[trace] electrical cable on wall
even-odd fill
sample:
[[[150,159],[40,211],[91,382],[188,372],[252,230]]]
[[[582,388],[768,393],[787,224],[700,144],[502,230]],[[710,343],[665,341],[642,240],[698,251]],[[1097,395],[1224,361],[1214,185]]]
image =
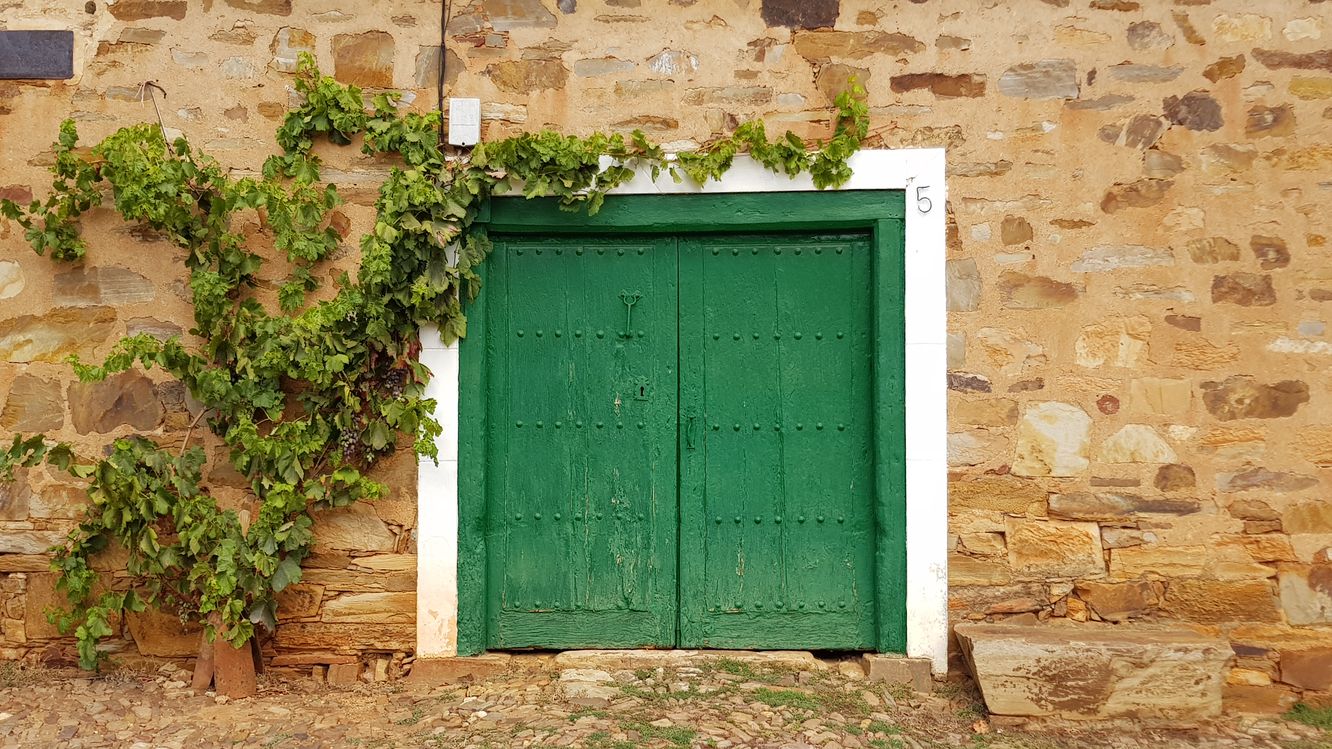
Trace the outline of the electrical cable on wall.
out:
[[[438,142],[442,159],[446,146],[444,104],[444,89],[446,77],[447,57],[447,25],[451,8],[451,0],[443,0],[441,7],[440,45],[439,54],[439,65],[437,81],[437,108],[439,117]]]

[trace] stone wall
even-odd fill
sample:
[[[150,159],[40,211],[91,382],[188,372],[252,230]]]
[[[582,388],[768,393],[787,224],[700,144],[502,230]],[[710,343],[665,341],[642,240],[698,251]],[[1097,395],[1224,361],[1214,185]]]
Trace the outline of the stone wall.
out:
[[[1225,694],[1231,710],[1273,710],[1332,691],[1332,512],[1326,472],[1332,462],[1332,403],[1328,205],[1332,203],[1332,5],[1313,0],[1019,0],[1015,2],[827,0],[458,0],[446,66],[452,94],[481,97],[485,138],[546,126],[573,133],[639,128],[676,148],[691,147],[751,116],[810,137],[828,132],[830,100],[853,74],[869,89],[874,147],[945,146],[949,165],[951,605],[955,620],[1068,618],[1094,627],[1182,621],[1228,636],[1238,657]],[[73,28],[76,77],[68,82],[0,82],[0,195],[43,195],[51,139],[61,118],[73,116],[88,139],[153,116],[138,87],[150,77],[165,87],[164,121],[237,171],[255,171],[273,148],[273,130],[293,99],[289,78],[298,50],[310,50],[339,78],[371,88],[405,88],[412,107],[433,105],[439,6],[430,3],[261,0],[0,1],[8,28]],[[94,451],[114,436],[140,431],[179,441],[193,416],[187,395],[150,372],[91,387],[72,383],[60,358],[72,351],[95,355],[123,332],[177,333],[189,323],[180,267],[168,246],[98,210],[90,219],[90,256],[83,267],[56,268],[27,251],[15,226],[0,229],[0,431],[48,431]],[[413,647],[414,479],[410,464],[399,464],[390,500],[320,518],[321,546],[298,589],[286,597],[276,648],[287,663],[330,662],[355,652],[406,653]],[[40,610],[54,600],[42,550],[60,538],[80,509],[79,489],[34,470],[0,493],[0,656],[60,654]],[[385,164],[330,149],[328,178],[343,187],[350,262]],[[158,656],[186,654],[194,639],[158,616],[127,621],[121,650]],[[246,499],[225,467],[213,466],[219,496],[243,508]]]

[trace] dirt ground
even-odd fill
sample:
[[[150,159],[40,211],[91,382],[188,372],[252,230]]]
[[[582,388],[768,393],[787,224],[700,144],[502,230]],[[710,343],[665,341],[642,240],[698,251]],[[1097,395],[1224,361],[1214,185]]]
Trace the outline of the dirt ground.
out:
[[[766,747],[788,749],[921,749],[928,747],[1052,749],[1068,747],[1252,747],[1292,749],[1332,749],[1332,733],[1278,719],[1232,719],[1192,730],[1169,730],[1131,724],[1093,726],[1051,723],[1018,727],[986,716],[974,693],[962,682],[938,684],[930,696],[867,681],[847,664],[823,663],[811,668],[725,659],[689,666],[628,669],[568,669],[548,657],[516,658],[503,674],[466,684],[436,687],[403,680],[338,687],[324,684],[298,672],[270,672],[261,678],[259,696],[241,701],[188,690],[189,673],[170,663],[153,672],[120,669],[97,675],[74,670],[34,669],[0,663],[0,747],[124,747],[128,749],[244,747],[300,748],[327,747],[432,747],[467,749],[522,747],[583,747],[587,749],[636,749],[640,747]]]

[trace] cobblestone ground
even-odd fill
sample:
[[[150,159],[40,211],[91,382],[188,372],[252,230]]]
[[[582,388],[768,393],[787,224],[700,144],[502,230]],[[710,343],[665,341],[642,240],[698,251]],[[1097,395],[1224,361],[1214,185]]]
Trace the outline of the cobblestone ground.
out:
[[[768,747],[790,749],[918,749],[936,747],[1051,749],[1070,747],[1280,747],[1284,749],[1332,749],[1332,736],[1303,725],[1274,720],[1239,719],[1190,731],[1163,731],[1131,725],[1100,726],[1095,730],[1064,724],[1017,728],[987,718],[965,685],[942,684],[929,697],[867,681],[847,663],[804,669],[727,660],[682,667],[629,670],[562,669],[548,657],[516,658],[504,674],[467,684],[435,688],[402,681],[335,687],[293,673],[264,675],[258,697],[236,701],[188,690],[189,674],[168,663],[155,673],[123,670],[96,677],[73,670],[27,670],[0,663],[0,747],[100,747],[202,749],[221,747],[434,747],[466,749],[521,747],[584,747],[588,749],[636,749],[640,747]]]

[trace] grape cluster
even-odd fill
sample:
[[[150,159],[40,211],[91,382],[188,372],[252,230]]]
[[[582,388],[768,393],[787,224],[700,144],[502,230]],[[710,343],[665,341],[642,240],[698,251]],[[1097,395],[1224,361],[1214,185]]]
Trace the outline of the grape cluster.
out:
[[[407,381],[407,372],[403,369],[393,369],[383,378],[383,382],[388,393],[395,399],[401,398]]]
[[[359,425],[354,427],[350,427],[342,431],[339,438],[339,444],[341,451],[342,460],[347,463],[353,463],[361,457],[363,449],[360,438],[361,429]]]

